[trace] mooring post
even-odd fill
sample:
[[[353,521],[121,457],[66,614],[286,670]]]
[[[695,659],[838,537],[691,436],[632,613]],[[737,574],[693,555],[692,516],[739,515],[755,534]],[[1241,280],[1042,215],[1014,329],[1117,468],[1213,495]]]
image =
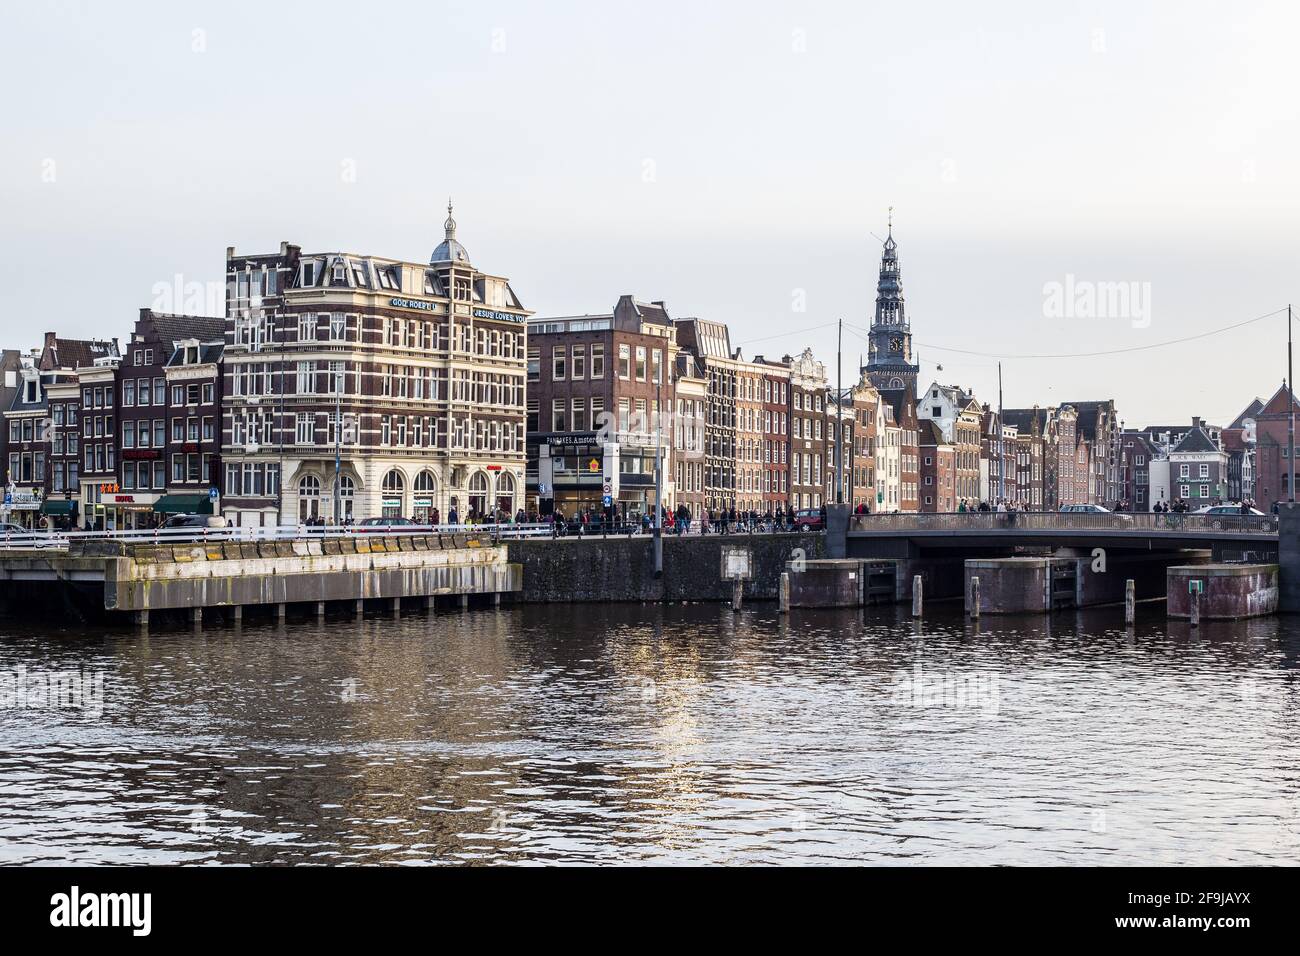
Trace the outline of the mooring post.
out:
[[[973,576],[970,580],[970,591],[968,612],[970,617],[977,618],[980,616],[980,580],[978,576]]]
[[[203,621],[203,610],[202,606],[196,606],[191,608],[190,614],[192,623],[195,628],[201,628]]]
[[[779,581],[778,602],[779,606],[778,609],[780,614],[788,614],[790,606],[790,578],[788,572],[782,572]]]
[[[1190,595],[1190,625],[1194,627],[1199,626],[1200,620],[1200,600],[1201,594],[1199,590],[1193,590]]]
[[[462,611],[467,611],[469,606],[469,596],[467,593],[459,595],[459,606]]]
[[[285,624],[287,617],[287,604],[282,602],[276,605],[276,615],[277,623],[281,625]]]
[[[243,605],[234,605],[231,609],[231,615],[232,621],[236,627],[242,626],[243,614]]]
[[[147,630],[149,626],[149,611],[146,609],[143,609],[132,612],[133,621],[141,630]]]
[[[917,573],[913,578],[912,611],[912,616],[918,618],[922,616],[923,612],[923,576]]]
[[[1130,626],[1135,623],[1135,579],[1127,579],[1125,587],[1125,624]]]
[[[732,608],[733,612],[740,612],[742,608],[743,592],[743,579],[737,576],[733,578],[732,595]]]
[[[401,597],[395,597],[391,599],[391,613],[393,617],[400,617],[401,611]]]
[[[433,612],[436,607],[436,596],[431,594],[423,596],[423,605],[426,611]]]
[[[358,622],[364,618],[364,599],[358,598],[355,602],[355,615]]]

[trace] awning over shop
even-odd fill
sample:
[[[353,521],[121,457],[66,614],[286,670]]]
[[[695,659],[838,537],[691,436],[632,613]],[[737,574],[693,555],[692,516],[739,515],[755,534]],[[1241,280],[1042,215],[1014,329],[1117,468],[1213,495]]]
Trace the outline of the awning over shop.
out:
[[[78,504],[77,500],[59,499],[47,499],[42,502],[40,512],[45,515],[56,516],[71,516],[76,514],[78,510]]]
[[[161,514],[196,514],[209,515],[213,513],[211,500],[208,495],[195,495],[178,494],[162,496],[153,506],[154,512]]]

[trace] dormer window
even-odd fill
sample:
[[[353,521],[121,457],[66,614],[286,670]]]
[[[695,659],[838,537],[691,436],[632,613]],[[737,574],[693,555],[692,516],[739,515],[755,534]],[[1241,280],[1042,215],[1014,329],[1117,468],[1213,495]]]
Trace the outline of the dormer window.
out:
[[[304,261],[301,266],[301,272],[300,285],[303,287],[311,287],[315,285],[316,277],[315,262],[311,261]]]
[[[355,284],[360,287],[366,287],[369,285],[366,266],[364,263],[353,263],[352,267]]]
[[[339,284],[346,283],[346,266],[343,260],[339,259],[335,261],[333,268],[333,276],[332,281]]]

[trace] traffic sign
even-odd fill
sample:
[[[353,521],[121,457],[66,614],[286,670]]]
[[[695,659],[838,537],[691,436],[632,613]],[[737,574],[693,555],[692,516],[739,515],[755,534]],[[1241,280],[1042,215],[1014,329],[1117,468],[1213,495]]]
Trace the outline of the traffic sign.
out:
[[[609,508],[612,504],[612,497],[607,494],[603,496],[603,506]]]
[[[218,489],[215,487],[210,487],[209,489],[208,496],[212,502],[218,500],[219,494]]]

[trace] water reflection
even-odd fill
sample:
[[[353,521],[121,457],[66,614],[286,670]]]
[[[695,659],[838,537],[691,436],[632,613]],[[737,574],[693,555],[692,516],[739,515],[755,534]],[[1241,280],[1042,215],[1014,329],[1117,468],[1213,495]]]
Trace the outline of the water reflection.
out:
[[[1137,627],[1126,630],[1119,609],[973,621],[941,610],[917,623],[902,608],[794,613],[787,622],[763,605],[735,615],[725,606],[559,606],[417,616],[162,633],[45,631],[6,625],[0,649],[0,673],[104,672],[103,715],[33,705],[0,708],[0,862],[242,862],[264,863],[651,862],[1203,863],[1292,862],[1300,845],[1296,671],[1300,623],[1278,618],[1188,625],[1164,620],[1162,607],[1142,606]]]

